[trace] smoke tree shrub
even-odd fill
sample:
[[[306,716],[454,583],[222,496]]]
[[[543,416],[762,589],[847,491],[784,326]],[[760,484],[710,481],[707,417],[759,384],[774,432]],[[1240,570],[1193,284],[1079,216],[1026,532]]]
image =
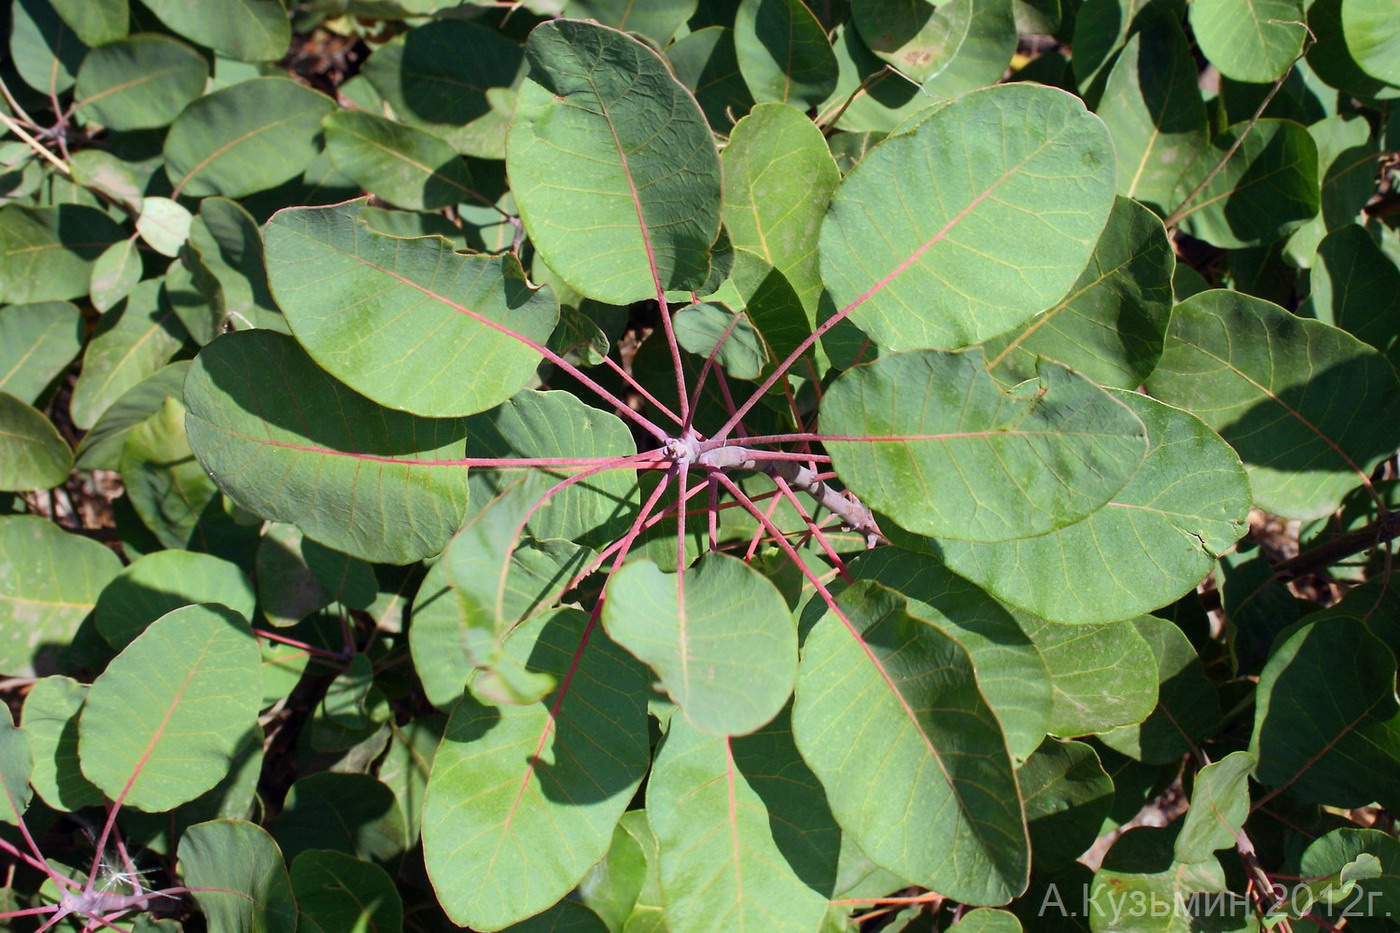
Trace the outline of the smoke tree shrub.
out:
[[[1396,596],[1390,591],[1399,421],[1400,245],[1394,225],[1399,21],[1379,0],[1108,2],[696,0],[173,2],[15,0],[8,12],[0,247],[0,665],[12,715],[0,725],[0,852],[9,862],[0,912],[16,930],[701,930],[1391,930],[1400,870]]]

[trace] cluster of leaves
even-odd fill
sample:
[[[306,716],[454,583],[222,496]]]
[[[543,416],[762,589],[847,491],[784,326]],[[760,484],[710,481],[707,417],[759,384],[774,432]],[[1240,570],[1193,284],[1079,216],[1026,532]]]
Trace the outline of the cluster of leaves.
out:
[[[0,914],[45,930],[272,930],[855,931],[1392,929],[1400,910],[1400,708],[1395,697],[1400,601],[1390,589],[1400,435],[1400,231],[1394,225],[1400,18],[1386,0],[1121,0],[530,0],[508,3],[425,0],[12,0],[0,92],[0,663],[15,715],[0,724],[0,850],[10,862]]]

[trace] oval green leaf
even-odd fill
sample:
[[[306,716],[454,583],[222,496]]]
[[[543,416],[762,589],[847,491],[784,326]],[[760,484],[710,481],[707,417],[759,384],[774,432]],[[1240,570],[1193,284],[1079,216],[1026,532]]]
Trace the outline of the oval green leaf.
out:
[[[1237,81],[1263,83],[1278,79],[1301,54],[1308,31],[1304,21],[1304,5],[1302,0],[1193,0],[1190,9],[1190,24],[1203,53],[1224,75]]]
[[[177,609],[153,623],[124,650],[92,685],[79,724],[79,751],[84,775],[115,802],[149,812],[167,811],[198,796],[225,777],[244,734],[254,728],[262,695],[259,651],[245,618],[222,606],[200,605]]]
[[[543,24],[532,33],[525,49],[532,70],[521,90],[517,113],[507,140],[507,164],[515,197],[531,240],[551,269],[580,293],[605,303],[620,304],[657,296],[659,291],[702,289],[709,274],[711,246],[718,236],[721,188],[719,161],[709,126],[697,103],[656,53],[638,41],[607,27],[562,20]]]
[[[78,74],[75,96],[75,114],[113,130],[153,129],[169,125],[192,102],[203,94],[209,70],[208,63],[200,53],[183,42],[165,35],[140,34],[95,48],[87,55]]]
[[[838,601],[845,618],[829,612],[807,635],[792,718],[794,736],[804,759],[820,779],[837,820],[872,861],[903,878],[968,904],[1001,904],[1020,893],[1027,883],[1030,853],[1023,807],[1001,726],[979,690],[973,664],[959,643],[910,611],[906,598],[875,583],[861,583],[845,591]]]
[[[734,41],[739,69],[755,101],[785,103],[801,110],[817,105],[832,93],[837,83],[838,64],[823,27],[802,0],[742,0],[735,14]]]
[[[365,560],[406,563],[439,553],[464,518],[468,490],[465,467],[460,464],[466,431],[462,419],[426,419],[384,409],[329,378],[288,336],[257,330],[227,335],[206,346],[194,362],[185,386],[189,442],[202,465],[226,493],[259,515],[293,524],[324,544]]]
[[[666,574],[648,560],[630,562],[610,578],[601,617],[610,637],[651,667],[690,723],[699,731],[720,735],[748,734],[770,721],[787,702],[797,673],[797,627],[781,593],[772,583],[743,561],[718,552],[709,552],[682,574]]]
[[[1077,521],[1103,506],[1124,486],[1142,463],[1147,447],[1147,429],[1128,407],[1091,382],[1054,362],[1042,361],[1039,380],[1004,393],[985,369],[981,348],[955,353],[929,350],[898,353],[846,371],[832,385],[822,402],[822,429],[835,468],[866,504],[914,533],[976,541],[999,541],[1039,534]]]
[[[476,413],[505,401],[532,380],[541,358],[539,350],[556,324],[559,309],[550,290],[531,288],[514,256],[493,257],[460,255],[442,238],[405,239],[377,234],[357,219],[362,201],[325,208],[294,208],[279,212],[267,226],[265,236],[269,283],[302,347],[329,373],[380,404],[432,418]]]
[[[324,119],[327,149],[337,169],[363,188],[387,202],[409,210],[434,210],[475,198],[468,166],[448,143],[429,132],[362,111],[337,110]]]
[[[200,45],[207,46],[229,57],[243,61],[274,61],[286,55],[291,39],[291,26],[284,0],[224,0],[216,4],[190,4],[182,0],[151,0],[145,4],[169,29]]]
[[[64,483],[73,467],[72,451],[55,426],[39,411],[23,401],[5,392],[0,392],[0,491],[27,491],[49,489]]]
[[[210,933],[236,933],[255,929],[261,933],[293,933],[297,928],[297,911],[291,885],[281,851],[268,833],[255,824],[239,820],[218,820],[190,826],[182,835],[178,851],[182,880],[192,889],[192,895],[204,914]]]
[[[833,300],[883,350],[960,347],[1015,327],[1060,298],[1078,278],[1091,255],[1112,207],[1115,176],[1113,144],[1103,123],[1075,97],[1048,87],[1013,84],[968,94],[938,111],[912,132],[886,140],[863,159],[838,188],[820,235],[821,268]]]

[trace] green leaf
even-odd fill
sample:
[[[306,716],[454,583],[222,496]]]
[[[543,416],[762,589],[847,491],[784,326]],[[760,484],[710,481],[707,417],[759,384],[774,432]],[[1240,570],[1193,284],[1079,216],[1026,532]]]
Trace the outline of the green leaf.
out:
[[[472,199],[475,194],[467,165],[448,143],[428,132],[362,111],[337,110],[323,120],[328,152],[337,169],[368,191],[390,203],[409,210],[433,210]]]
[[[139,282],[143,273],[143,264],[135,237],[113,243],[96,260],[92,265],[90,281],[90,295],[93,306],[99,311],[105,313],[129,296]]]
[[[429,699],[442,709],[450,708],[474,671],[480,671],[471,687],[482,702],[527,704],[537,702],[555,686],[551,677],[527,672],[511,654],[501,652],[501,641],[526,618],[556,603],[570,580],[582,571],[594,552],[565,540],[524,540],[519,529],[525,516],[538,497],[538,486],[527,482],[511,485],[472,516],[447,547],[440,562],[450,586],[449,609],[416,619],[409,638],[416,668]]]
[[[1152,649],[1130,620],[1100,625],[1062,625],[1017,612],[1017,622],[1038,648],[1052,679],[1053,703],[1048,731],[1053,735],[1068,737],[1103,733],[1115,728],[1142,722],[1156,707],[1158,674]]]
[[[59,373],[65,370],[83,346],[83,322],[81,314],[73,304],[55,301],[11,306],[0,308],[0,390],[29,403],[34,403]]]
[[[1346,604],[1305,619],[1304,623],[1281,634],[1259,680],[1250,752],[1258,761],[1255,778],[1273,789],[1270,795],[1285,791],[1298,800],[1347,808],[1367,805],[1376,800],[1388,808],[1400,800],[1400,723],[1394,691],[1395,658],[1389,648],[1363,625],[1364,614],[1352,612]]]
[[[1001,722],[1012,757],[1023,759],[1035,750],[1048,731],[1051,697],[1050,677],[1039,652],[1006,609],[980,589],[947,570],[930,557],[896,548],[881,548],[858,556],[846,565],[854,579],[874,581],[908,598],[912,612],[961,644],[977,669],[979,689]],[[820,609],[820,602],[809,603],[809,615]],[[831,588],[838,593],[839,579]]]
[[[50,807],[68,812],[104,803],[104,795],[81,773],[78,754],[78,720],[89,687],[70,678],[56,675],[38,679],[26,694],[22,714],[23,728],[33,752],[34,766],[30,779],[34,789]]]
[[[1005,601],[1057,623],[1112,622],[1161,607],[1189,592],[1212,570],[1216,559],[1247,531],[1251,488],[1237,453],[1198,418],[1134,392],[1114,389],[1111,394],[1137,415],[1148,430],[1148,455],[1131,479],[1110,501],[1078,522],[1037,536],[992,543],[939,538],[928,546],[946,565]],[[1074,567],[1078,583],[1071,588],[1054,583]]]
[[[1372,77],[1393,86],[1400,85],[1400,28],[1394,16],[1395,9],[1383,0],[1344,0],[1341,4],[1341,21],[1348,48],[1360,69]]]
[[[227,56],[244,61],[274,61],[286,55],[291,39],[291,28],[283,0],[232,0],[208,7],[201,5],[192,6],[182,0],[150,0],[144,4],[171,30],[200,45],[207,46]]]
[[[1094,874],[1092,886],[1086,893],[1090,929],[1098,933],[1187,933],[1194,931],[1246,931],[1257,933],[1259,926],[1244,895],[1228,893],[1226,876],[1217,857],[1211,856],[1206,861],[1187,863],[1173,861],[1172,840],[1178,828],[1138,827],[1123,835],[1106,857],[1102,869]],[[1201,896],[1215,893],[1220,897]]]
[[[367,930],[379,933],[399,933],[403,927],[403,904],[393,881],[383,869],[376,865],[333,850],[307,850],[298,855],[291,863],[290,879],[300,918],[298,929],[306,933],[338,933],[349,930]]]
[[[392,791],[382,782],[367,774],[356,773],[320,772],[298,779],[289,791],[282,813],[269,825],[287,859],[292,862],[302,852],[315,849],[335,850],[395,870],[407,846],[404,820]]]
[[[1333,231],[1319,245],[1312,271],[1309,305],[1318,319],[1343,329],[1385,354],[1392,364],[1400,362],[1400,289],[1400,268],[1379,247],[1363,227],[1349,223]]]
[[[30,515],[0,516],[0,631],[7,634],[0,642],[0,673],[20,677],[34,676],[36,669],[52,669],[55,654],[67,648],[84,617],[92,610],[103,587],[121,570],[121,562],[114,552],[96,540],[70,534],[45,519]]]
[[[980,347],[958,353],[931,350],[897,353],[846,371],[831,386],[822,403],[822,427],[835,469],[866,504],[915,533],[978,541],[999,541],[1037,534],[1073,523],[1106,504],[1140,467],[1147,447],[1146,428],[1129,407],[1083,377],[1052,362],[1041,362],[1039,380],[1005,393],[986,370]]]
[[[959,933],[1022,933],[1022,926],[1014,915],[1006,911],[980,908],[966,913],[951,929]]]
[[[1318,902],[1337,904],[1343,908],[1349,923],[1363,930],[1368,917],[1384,917],[1387,912],[1385,905],[1400,897],[1400,843],[1382,831],[1374,829],[1341,828],[1330,832],[1310,843],[1299,860],[1300,872],[1319,881],[1308,885]],[[1353,887],[1358,879],[1365,896],[1358,896]],[[1370,859],[1379,862],[1379,875],[1371,876],[1377,867]],[[1325,917],[1329,914],[1318,908],[1317,913]]]
[[[486,707],[467,694],[455,708],[435,761],[422,814],[426,866],[443,907],[457,924],[495,930],[544,909],[571,891],[607,850],[614,827],[640,783],[649,759],[645,704],[648,677],[644,668],[612,643],[577,610],[567,609],[536,617],[518,628],[504,646],[518,661],[555,678],[559,686],[539,703],[528,706]]]
[[[587,907],[575,901],[562,900],[550,908],[528,919],[507,928],[503,933],[608,933],[608,927],[597,914]]]
[[[648,814],[659,845],[659,876],[666,895],[666,926],[673,933],[708,933],[740,929],[817,930],[826,911],[835,879],[841,832],[827,807],[821,785],[798,756],[787,715],[782,715],[764,730],[746,738],[728,738],[700,732],[674,719],[655,763],[647,791]]]
[[[96,423],[85,434],[77,449],[78,468],[116,470],[120,468],[120,460],[126,439],[131,431],[161,410],[166,398],[180,398],[185,377],[190,365],[188,361],[177,361],[161,368],[124,392],[99,417]]]
[[[50,0],[51,4],[67,26],[75,32],[84,44],[90,46],[96,46],[122,39],[127,35],[129,14],[128,0]]]
[[[139,212],[143,195],[143,186],[147,183],[148,169],[154,168],[150,161],[143,163],[138,177],[137,166],[108,151],[99,149],[84,149],[72,154],[69,161],[74,182],[112,202],[131,215]]]
[[[1160,220],[1141,203],[1119,196],[1086,269],[1065,297],[1021,328],[990,338],[984,344],[990,370],[1002,383],[1012,385],[1034,377],[1039,357],[1057,360],[1102,385],[1134,389],[1150,374],[1160,357],[1173,301],[1171,281],[1176,259]]]
[[[0,392],[0,491],[23,491],[48,489],[64,483],[73,467],[72,449],[45,415],[23,401],[5,392]]]
[[[436,714],[421,715],[401,726],[390,723],[391,739],[386,753],[379,766],[378,778],[393,791],[404,820],[407,843],[410,849],[417,845],[420,836],[423,799],[437,749],[446,725],[446,718]]]
[[[189,548],[198,538],[197,528],[206,509],[217,497],[219,490],[195,458],[186,433],[186,410],[177,398],[166,398],[159,411],[130,431],[125,440],[119,466],[127,496],[137,515],[163,546],[170,548]]]
[[[852,19],[866,45],[880,58],[914,81],[921,83],[945,69],[961,47],[970,26],[971,5],[959,3],[933,3],[926,0],[902,0],[892,3],[885,0],[853,0]]]
[[[656,54],[640,42],[605,27],[563,20],[545,23],[533,31],[525,49],[531,67],[507,141],[507,162],[515,198],[530,239],[550,268],[584,296],[615,305],[657,296],[659,290],[701,289],[710,271],[709,251],[718,234],[721,190],[719,161],[708,124],[695,101]]]
[[[875,583],[861,583],[843,593],[839,601],[846,619],[830,612],[808,633],[798,677],[792,729],[803,757],[821,781],[840,825],[875,863],[905,878],[965,903],[1003,903],[1025,888],[1029,856],[1023,808],[1000,725],[978,688],[971,660],[958,643],[912,612],[904,597]]]
[[[721,158],[724,173],[723,204],[725,226],[735,248],[752,251],[782,273],[792,285],[807,312],[809,323],[814,326],[822,285],[816,235],[840,176],[820,131],[810,120],[793,108],[764,103],[736,124]]]
[[[261,699],[260,656],[246,619],[221,606],[203,605],[180,608],[158,619],[124,649],[91,686],[79,725],[79,749],[84,775],[113,800],[149,812],[167,811],[203,793],[224,777],[242,736],[255,725]]]
[[[447,141],[458,153],[489,159],[503,159],[505,125],[511,110],[504,108],[523,58],[520,46],[496,30],[460,20],[440,19],[404,32],[375,50],[365,63],[362,74],[391,106],[397,119],[422,128]]]
[[[721,367],[732,378],[757,381],[772,361],[762,338],[745,312],[732,312],[723,305],[707,302],[687,306],[673,314],[673,328],[680,347],[704,359],[713,356],[716,365]]]
[[[1144,722],[1102,734],[1099,739],[1110,747],[1134,759],[1150,763],[1167,764],[1180,760],[1196,743],[1212,733],[1219,725],[1221,713],[1218,693],[1185,633],[1174,623],[1152,616],[1133,619],[1133,624],[1148,643],[1156,660],[1159,680],[1157,707]]]
[[[683,573],[665,574],[650,560],[632,561],[610,577],[601,619],[611,638],[650,666],[691,725],[699,731],[717,735],[750,734],[773,718],[790,697],[797,669],[796,625],[781,594],[771,582],[739,559],[711,551]]]
[[[70,400],[70,411],[74,424],[81,428],[93,427],[101,415],[125,393],[161,369],[183,344],[184,330],[170,306],[161,300],[161,281],[148,279],[138,284],[121,307],[106,313],[84,355],[83,366]]]
[[[94,261],[112,244],[127,238],[118,225],[98,209],[78,204],[63,204],[53,207],[31,208],[16,203],[0,207],[0,300],[13,304],[80,298],[87,295]]]
[[[822,273],[835,304],[883,350],[965,346],[1019,325],[1060,298],[1079,277],[1110,214],[1115,178],[1113,145],[1103,124],[1076,98],[1055,89],[1016,83],[970,94],[941,109],[910,133],[890,138],[870,152],[846,178],[834,196],[820,239]]]
[[[29,87],[44,94],[57,96],[72,87],[79,67],[88,50],[80,39],[58,15],[48,0],[17,0],[11,6],[12,28],[9,44],[10,58],[15,70]]]
[[[593,19],[605,25],[628,32],[640,34],[651,40],[659,47],[665,47],[681,26],[691,19],[698,5],[697,0],[650,0],[639,5],[635,0],[569,0],[563,14],[576,19]]]
[[[1263,119],[1252,125],[1241,123],[1218,134],[1201,154],[1184,169],[1172,201],[1182,218],[1182,228],[1193,236],[1226,249],[1268,244],[1286,235],[1317,214],[1320,203],[1317,145],[1304,127],[1289,120]],[[1189,204],[1182,204],[1208,178],[1208,182]],[[1243,142],[1226,160],[1226,156],[1243,134]],[[1223,159],[1225,168],[1212,175]]]
[[[30,743],[24,731],[15,727],[8,706],[0,720],[0,788],[6,797],[0,804],[0,822],[19,825],[31,799],[33,793],[29,785],[32,768]]]
[[[648,868],[647,854],[635,835],[627,827],[627,817],[636,815],[645,820],[645,811],[629,811],[614,829],[607,855],[581,881],[578,890],[581,901],[597,914],[611,931],[620,931],[637,904],[639,896],[647,880]]]
[[[794,107],[804,110],[819,103],[830,95],[836,86],[838,65],[823,27],[802,0],[741,0],[735,15],[734,40],[739,68],[754,99],[759,102],[791,103]]]
[[[734,44],[733,30],[719,26],[711,26],[694,31],[666,48],[665,53],[677,77],[695,96],[712,128],[719,133],[729,132],[736,120],[748,112],[754,102],[740,71]]]
[[[253,929],[262,933],[293,933],[297,928],[297,908],[286,866],[277,845],[265,830],[254,824],[238,820],[216,820],[192,826],[182,835],[178,852],[182,877],[205,916],[210,933],[236,933]]]
[[[1372,136],[1369,122],[1359,114],[1338,114],[1312,124],[1307,128],[1316,143],[1322,173],[1321,206],[1319,214],[1294,232],[1287,243],[1285,255],[1289,262],[1304,268],[1317,266],[1315,254],[1327,232],[1359,223],[1361,211],[1375,192],[1375,161],[1378,156],[1379,139]]]
[[[194,284],[218,315],[218,320],[210,320],[198,330],[182,317],[194,338],[203,345],[217,336],[221,324],[238,330],[260,327],[286,331],[286,325],[268,287],[261,230],[250,214],[239,203],[224,198],[206,198],[201,202],[198,215],[192,224],[185,256]]]
[[[94,613],[97,629],[115,649],[122,650],[151,623],[172,610],[194,603],[217,603],[234,610],[246,620],[252,620],[255,607],[255,593],[249,580],[237,565],[212,555],[168,549],[141,557],[123,570],[101,593]]]
[[[466,427],[461,419],[424,419],[381,408],[330,379],[287,337],[263,330],[226,335],[207,346],[196,359],[185,384],[189,441],[201,464],[230,496],[260,516],[291,523],[326,545],[367,560],[405,563],[438,553],[464,518],[467,496],[466,469],[456,461],[463,449]],[[348,512],[331,503],[355,503]]]
[[[531,381],[540,360],[539,346],[546,341],[557,319],[558,307],[550,291],[530,287],[515,257],[462,256],[441,238],[403,239],[376,234],[356,218],[362,202],[323,208],[299,208],[280,211],[266,227],[267,278],[300,344],[332,375],[383,405],[434,418],[479,412],[504,401]]]
[[[1017,781],[1024,797],[1034,864],[1041,871],[1071,864],[1093,844],[1114,800],[1114,784],[1103,768],[1092,746],[1078,742],[1063,742],[1048,738],[1017,770]]]
[[[193,217],[189,211],[177,202],[163,197],[143,197],[142,211],[136,221],[136,229],[141,238],[156,252],[168,257],[177,257],[188,238]]]
[[[188,105],[170,127],[163,148],[168,173],[175,185],[175,193],[196,197],[215,195],[237,198],[279,185],[301,174],[317,155],[321,119],[334,108],[330,99],[284,77],[253,78],[209,94]]]
[[[81,118],[117,130],[153,129],[170,125],[187,106],[203,94],[209,70],[206,60],[198,51],[172,37],[155,34],[139,34],[97,47],[86,56],[77,77],[74,112]]]
[[[1393,426],[1400,424],[1400,382],[1381,354],[1344,332],[1320,322],[1299,318],[1267,302],[1234,292],[1215,290],[1196,295],[1175,308],[1163,358],[1147,385],[1154,397],[1196,413],[1236,449],[1247,469],[1255,504],[1268,512],[1292,518],[1317,518],[1334,511],[1347,491],[1364,481],[1400,440]]]
[[[1190,806],[1175,842],[1174,857],[1183,862],[1201,862],[1210,859],[1215,850],[1234,847],[1239,843],[1244,823],[1250,812],[1249,776],[1257,762],[1248,752],[1237,751],[1203,768],[1197,773]]]
[[[1316,38],[1307,55],[1308,63],[1322,80],[1332,87],[1347,89],[1348,93],[1366,99],[1386,100],[1400,97],[1400,89],[1375,79],[1361,68],[1344,29],[1341,0],[1314,0],[1307,7],[1307,20],[1310,31]]]
[[[1190,7],[1190,24],[1204,55],[1225,76],[1243,82],[1269,82],[1279,78],[1301,53],[1307,33],[1302,0],[1195,0]]]
[[[1131,37],[1110,72],[1097,110],[1113,137],[1119,160],[1117,193],[1152,205],[1164,214],[1174,206],[1173,195],[1184,168],[1209,146],[1206,111],[1196,81],[1197,70],[1189,44],[1178,23],[1154,18],[1152,28],[1139,31]]]

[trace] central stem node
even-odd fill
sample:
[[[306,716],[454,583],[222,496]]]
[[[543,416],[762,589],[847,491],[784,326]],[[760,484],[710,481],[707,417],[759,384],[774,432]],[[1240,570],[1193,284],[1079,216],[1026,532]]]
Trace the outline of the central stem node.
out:
[[[664,444],[664,448],[667,454],[676,465],[696,463],[700,455],[700,441],[694,431],[686,431],[682,436],[668,438]]]

